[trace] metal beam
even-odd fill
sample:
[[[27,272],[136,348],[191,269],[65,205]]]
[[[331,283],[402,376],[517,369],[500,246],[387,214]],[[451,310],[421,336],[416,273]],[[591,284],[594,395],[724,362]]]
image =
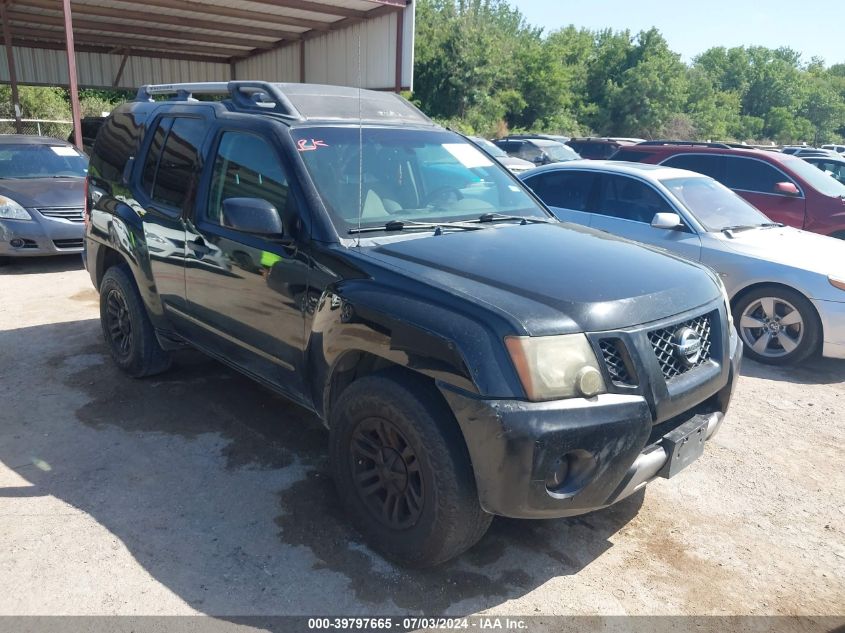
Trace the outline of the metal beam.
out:
[[[62,0],[63,7],[69,82],[74,138],[74,143],[81,152],[83,149],[83,141],[81,127],[81,111],[79,99],[77,72],[74,43],[74,38],[70,0]]]
[[[112,84],[112,87],[116,88],[119,84],[123,74],[127,60],[128,60],[128,54],[124,53],[121,60],[119,67]]]
[[[74,14],[98,17],[106,17],[140,21],[148,25],[163,24],[184,27],[188,18],[181,15],[175,15],[156,12],[145,12],[128,9],[81,4],[75,3]],[[282,38],[297,39],[301,34],[294,32],[289,32],[273,27],[266,27],[266,23],[274,18],[268,14],[256,13],[257,19],[264,23],[265,27],[259,27],[191,17],[190,26],[209,30],[219,33],[223,31],[230,34],[244,34],[277,39]],[[19,6],[34,7],[55,10],[56,6],[53,0],[26,0],[26,5]],[[222,9],[225,13],[219,17],[245,17],[241,15],[229,15],[233,10],[208,4],[208,10],[201,10],[204,15],[219,15],[214,9]],[[201,5],[185,2],[175,8],[192,10]],[[270,20],[264,19],[269,16]],[[249,17],[244,19],[254,19]]]
[[[363,19],[367,18],[367,11],[363,11],[319,3],[306,0],[250,0],[258,4],[284,8],[295,9],[325,15]]]
[[[97,45],[108,45],[129,48],[141,48],[180,51],[188,49],[198,54],[204,54],[226,58],[244,56],[251,50],[247,49],[221,48],[199,45],[187,46],[179,41],[167,40],[137,39],[115,36],[100,35],[95,33],[87,33],[76,32],[76,39],[82,43]],[[16,27],[12,32],[13,39],[39,39],[56,42],[61,42],[62,33],[59,31],[31,28]]]
[[[16,71],[16,67],[10,30],[11,25],[6,4],[5,2],[0,5],[0,20],[2,20],[3,35],[5,43],[6,55],[9,72],[11,87],[12,106],[15,120],[15,129],[18,134],[22,133],[21,112]]]
[[[269,13],[209,4],[203,4],[186,0],[144,0],[143,4],[146,6],[191,12],[198,16],[211,15],[220,17],[233,18],[256,21],[266,25],[273,24],[281,26],[303,26],[307,28],[316,28],[322,26],[318,21],[316,27],[312,24],[316,21],[309,20],[307,26],[294,24],[300,19],[293,18],[293,22],[286,16],[275,13]],[[183,16],[178,16],[184,25],[188,19],[190,24],[199,27],[193,17],[187,18]],[[290,39],[294,38],[300,33],[280,31],[281,36]],[[223,23],[217,23],[217,28],[226,29],[230,25]],[[137,7],[138,3],[131,2],[130,5]]]
[[[151,37],[165,37],[184,40],[249,48],[269,48],[274,42],[243,38],[192,32],[183,30],[154,28],[123,23],[81,19],[77,17],[74,21],[75,29],[91,30],[108,35],[119,36],[123,34],[141,35]],[[10,16],[18,23],[26,23],[51,26],[64,26],[62,17],[27,12],[13,11]]]
[[[299,79],[300,83],[306,83],[306,75],[305,54],[306,44],[305,40],[300,40],[299,45]]]
[[[132,56],[160,59],[169,59],[209,63],[226,64],[230,63],[230,56],[210,56],[186,54],[176,52],[135,48],[129,49],[125,46],[116,48],[126,49],[128,54]],[[19,47],[26,48],[49,50],[65,50],[65,42],[30,40],[14,37],[14,45]],[[94,53],[115,54],[115,46],[104,46],[77,44],[75,48],[77,52],[87,52]],[[28,82],[27,85],[47,85],[34,82]],[[5,39],[0,36],[0,44],[5,43]],[[105,88],[109,86],[95,86]]]
[[[394,89],[397,94],[401,93],[402,83],[403,57],[404,15],[404,11],[397,12],[396,39],[395,70],[395,84]]]

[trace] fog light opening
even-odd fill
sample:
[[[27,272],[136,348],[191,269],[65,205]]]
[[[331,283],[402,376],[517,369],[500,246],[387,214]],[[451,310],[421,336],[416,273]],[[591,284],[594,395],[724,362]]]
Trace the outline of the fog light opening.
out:
[[[20,248],[24,246],[24,242],[22,239],[18,238],[14,238],[9,242],[12,247],[16,248]]]
[[[555,498],[566,498],[574,496],[591,482],[597,470],[598,464],[594,455],[582,449],[577,449],[561,456],[551,464],[546,474],[545,485],[548,493]]]

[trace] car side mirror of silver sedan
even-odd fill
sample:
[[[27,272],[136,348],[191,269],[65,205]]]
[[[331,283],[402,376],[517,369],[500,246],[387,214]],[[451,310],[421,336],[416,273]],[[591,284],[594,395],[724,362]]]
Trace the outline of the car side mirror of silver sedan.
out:
[[[669,230],[673,230],[681,228],[684,226],[680,217],[677,213],[665,212],[663,213],[657,213],[652,220],[651,225],[653,228]]]

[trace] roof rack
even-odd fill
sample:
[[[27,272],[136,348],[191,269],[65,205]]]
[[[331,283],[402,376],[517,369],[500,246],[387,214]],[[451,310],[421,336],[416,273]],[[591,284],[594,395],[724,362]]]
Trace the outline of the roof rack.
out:
[[[227,82],[207,82],[146,85],[139,87],[135,101],[153,101],[155,95],[175,94],[171,101],[194,101],[194,94],[211,95],[229,95],[239,110],[256,110],[276,113],[291,118],[300,119],[304,118],[280,89],[277,84],[261,81],[231,81]]]
[[[655,140],[651,141],[644,141],[637,144],[641,146],[672,146],[674,145],[685,146],[706,147],[724,149],[729,149],[733,147],[747,147],[741,145],[716,142],[679,141],[665,140]]]

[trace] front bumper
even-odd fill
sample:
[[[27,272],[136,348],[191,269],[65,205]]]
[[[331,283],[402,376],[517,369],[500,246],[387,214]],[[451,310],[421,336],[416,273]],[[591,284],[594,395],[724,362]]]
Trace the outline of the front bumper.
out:
[[[823,343],[822,354],[826,357],[841,359],[845,359],[845,302],[840,302],[820,300],[812,300],[821,320],[823,333]]]
[[[53,219],[42,216],[32,209],[28,209],[34,220],[14,220],[4,219],[0,220],[0,256],[23,257],[81,253],[82,249],[82,242],[84,227],[83,223],[59,219]]]
[[[667,469],[670,449],[665,438],[684,425],[701,426],[707,440],[717,431],[727,411],[740,370],[742,345],[737,336],[731,336],[726,381],[717,385],[700,402],[673,418],[656,424],[648,400],[641,395],[610,393],[591,398],[537,403],[512,400],[485,400],[441,385],[441,389],[457,419],[466,440],[475,474],[480,502],[486,512],[516,518],[551,518],[579,515],[613,504],[630,495],[656,477],[673,475]],[[571,478],[569,484],[549,491],[546,478],[563,456],[569,456]]]

